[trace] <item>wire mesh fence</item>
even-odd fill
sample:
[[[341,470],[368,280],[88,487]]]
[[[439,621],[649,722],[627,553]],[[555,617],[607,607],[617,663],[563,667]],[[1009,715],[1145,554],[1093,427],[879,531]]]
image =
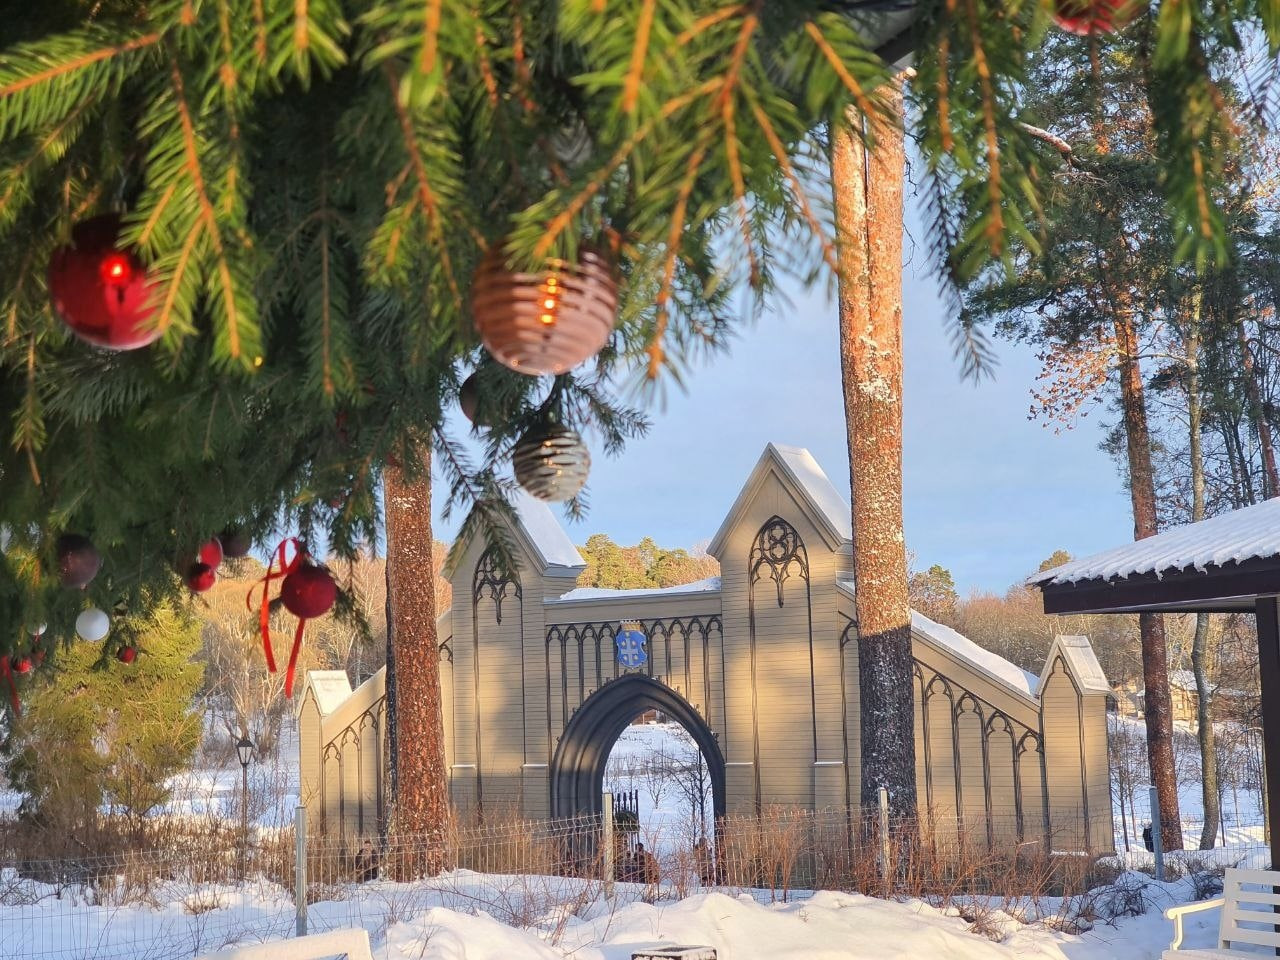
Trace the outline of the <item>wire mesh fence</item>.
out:
[[[0,955],[43,959],[184,958],[235,943],[288,937],[296,926],[295,890],[303,889],[310,932],[359,925],[378,942],[389,926],[434,907],[483,912],[506,924],[535,929],[553,943],[574,917],[605,904],[674,899],[711,888],[768,902],[808,897],[816,889],[923,898],[929,902],[1068,912],[1125,868],[1143,867],[1140,852],[1114,846],[1109,835],[1085,847],[1087,816],[1057,811],[1051,824],[1014,810],[936,813],[909,821],[890,821],[886,833],[877,812],[811,811],[775,807],[756,815],[722,817],[706,836],[699,827],[648,829],[629,824],[607,835],[600,817],[540,822],[515,818],[455,824],[435,836],[306,836],[303,883],[296,875],[297,841],[293,828],[240,832],[239,825],[218,820],[121,825],[76,852],[62,838],[0,828]],[[1260,841],[1170,856],[1174,871],[1209,870],[1241,863],[1256,865],[1264,850]]]

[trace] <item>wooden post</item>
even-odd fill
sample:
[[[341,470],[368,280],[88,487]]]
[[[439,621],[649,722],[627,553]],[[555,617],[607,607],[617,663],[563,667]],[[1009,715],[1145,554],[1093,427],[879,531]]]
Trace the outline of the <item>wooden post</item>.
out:
[[[603,795],[603,822],[602,826],[603,844],[603,870],[604,894],[606,898],[612,898],[614,891],[614,883],[616,867],[615,860],[616,853],[614,817],[614,796],[612,792],[605,791]]]
[[[1260,597],[1255,600],[1263,720],[1264,788],[1272,801],[1280,795],[1280,614],[1278,614],[1276,597]],[[1280,838],[1280,804],[1268,803],[1267,825],[1271,850],[1271,869],[1280,869],[1280,859],[1277,855],[1277,842]]]

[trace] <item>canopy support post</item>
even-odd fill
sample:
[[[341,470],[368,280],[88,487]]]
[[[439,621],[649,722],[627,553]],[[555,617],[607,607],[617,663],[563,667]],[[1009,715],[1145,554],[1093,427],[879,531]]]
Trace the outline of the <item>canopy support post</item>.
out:
[[[1280,801],[1280,746],[1280,613],[1277,606],[1278,598],[1273,595],[1255,599],[1261,694],[1265,767],[1265,788],[1271,801],[1268,805],[1268,820],[1271,854],[1271,869],[1280,869]]]

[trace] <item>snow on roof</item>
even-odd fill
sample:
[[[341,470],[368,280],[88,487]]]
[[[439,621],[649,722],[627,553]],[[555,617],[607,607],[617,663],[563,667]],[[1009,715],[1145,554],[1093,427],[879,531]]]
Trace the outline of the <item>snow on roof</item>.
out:
[[[347,673],[343,670],[312,670],[307,672],[307,683],[314,693],[321,715],[327,715],[352,695],[352,690]]]
[[[662,588],[618,589],[600,588],[577,588],[547,602],[552,603],[594,600],[623,599],[664,596],[680,594],[719,592],[721,585],[721,578],[717,576],[685,584]]]
[[[1186,690],[1192,691],[1196,690],[1196,685],[1194,673],[1189,670],[1172,670],[1168,672],[1171,686]],[[1209,686],[1211,690],[1217,685],[1210,683]]]
[[[825,526],[836,543],[846,543],[852,540],[851,507],[836,489],[812,455],[806,449],[773,443],[769,443],[708,546],[708,553],[716,557],[729,531],[746,505],[758,478],[769,463],[776,464],[814,509],[819,528]]]
[[[851,505],[839,493],[815,459],[807,449],[770,443],[770,445],[797,484],[805,491],[824,517],[843,539],[852,540]]]
[[[585,567],[584,560],[546,503],[533,497],[518,488],[511,494],[510,501],[520,524],[536,549],[545,565],[576,568]]]
[[[1060,653],[1066,660],[1077,681],[1083,690],[1110,694],[1112,691],[1087,637],[1076,635],[1057,635],[1044,669],[1050,671],[1055,658],[1055,652]]]
[[[1203,572],[1207,566],[1217,566],[1280,555],[1280,499],[1272,499],[1198,522],[1171,529],[1157,535],[1095,554],[1031,576],[1025,582],[1036,585],[1065,584],[1097,579],[1106,580],[1144,574],[1163,575],[1191,569]]]
[[[911,614],[911,629],[928,640],[952,653],[981,672],[1027,696],[1034,696],[1039,687],[1039,678],[1000,656],[982,647],[953,629],[937,623],[912,609]]]

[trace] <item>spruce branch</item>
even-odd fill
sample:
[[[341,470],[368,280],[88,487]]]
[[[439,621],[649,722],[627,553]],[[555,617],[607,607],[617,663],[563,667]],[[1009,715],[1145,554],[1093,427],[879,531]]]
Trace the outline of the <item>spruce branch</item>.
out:
[[[771,149],[774,157],[788,182],[794,198],[815,239],[820,243],[823,257],[829,269],[834,273],[839,272],[835,248],[825,229],[815,216],[808,195],[801,180],[796,173],[787,151],[772,124],[753,93],[746,91],[746,95],[753,114]]]

